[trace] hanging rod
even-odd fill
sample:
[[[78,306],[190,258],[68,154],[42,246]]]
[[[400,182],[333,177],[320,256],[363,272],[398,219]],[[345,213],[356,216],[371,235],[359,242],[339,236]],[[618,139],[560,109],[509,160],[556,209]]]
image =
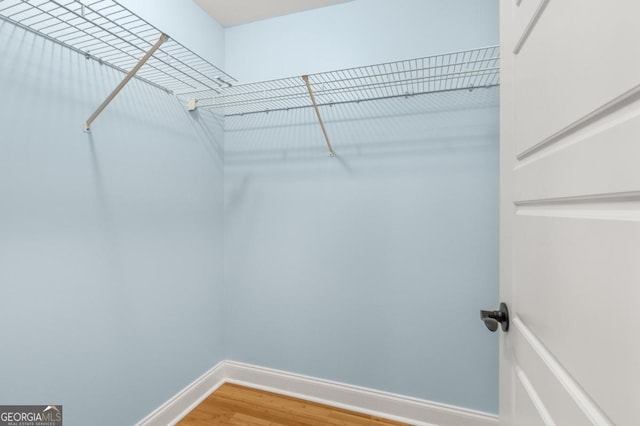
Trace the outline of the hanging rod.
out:
[[[317,104],[312,87],[311,86],[308,75],[300,76],[305,83],[316,114],[319,123],[326,143],[328,148],[328,153],[330,157],[334,157],[334,153],[326,130],[319,110]]]
[[[401,97],[408,97],[426,94],[495,86],[499,85],[499,45],[419,58],[344,69],[308,75],[314,83],[314,93],[317,107]],[[227,87],[214,91],[209,90],[188,93],[178,97],[186,102],[188,98],[197,99],[199,107],[213,109],[226,116],[240,115],[314,107],[309,101],[309,94],[305,83],[298,77],[286,78]]]

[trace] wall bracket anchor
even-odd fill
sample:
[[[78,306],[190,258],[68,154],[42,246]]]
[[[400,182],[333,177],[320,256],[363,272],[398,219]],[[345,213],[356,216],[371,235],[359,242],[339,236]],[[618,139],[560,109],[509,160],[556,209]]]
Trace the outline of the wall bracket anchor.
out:
[[[334,157],[335,155],[331,146],[327,132],[320,114],[319,110],[309,79],[309,75],[302,75],[301,77],[304,81],[308,90],[315,112],[317,117],[328,148],[328,153],[330,157]]]
[[[128,82],[135,76],[138,71],[147,61],[160,47],[170,37],[163,32],[156,42],[125,77],[97,109],[85,122],[84,127],[85,132],[90,132],[90,128],[92,123],[108,105],[117,95]]]

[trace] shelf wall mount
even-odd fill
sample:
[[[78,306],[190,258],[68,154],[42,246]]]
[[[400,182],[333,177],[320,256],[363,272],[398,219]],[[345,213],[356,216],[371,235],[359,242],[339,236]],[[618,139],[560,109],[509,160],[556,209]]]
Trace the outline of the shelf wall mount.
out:
[[[91,124],[126,85],[137,73],[140,69],[161,46],[165,42],[170,38],[166,33],[162,33],[156,42],[134,67],[95,111],[85,122],[84,127],[85,132],[91,132]]]
[[[329,157],[334,157],[335,155],[333,150],[325,127],[315,98],[314,93],[309,80],[309,75],[302,75],[301,78],[305,83],[316,115],[320,126],[328,149],[328,153]]]

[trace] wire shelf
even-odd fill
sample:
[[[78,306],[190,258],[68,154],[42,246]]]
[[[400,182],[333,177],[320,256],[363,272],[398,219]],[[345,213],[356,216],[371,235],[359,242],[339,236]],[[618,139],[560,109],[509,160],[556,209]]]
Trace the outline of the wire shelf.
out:
[[[89,59],[95,60],[125,73],[129,72],[158,39],[162,32],[121,5],[113,0],[87,0],[83,2],[76,0],[0,0],[0,18],[77,52]],[[235,80],[220,69],[174,40],[168,39],[136,74],[137,78],[167,91],[176,93],[216,89],[229,86]]]
[[[313,74],[308,76],[319,106],[366,101],[398,97],[406,97],[430,93],[495,86],[499,85],[499,45],[482,48],[414,59]],[[186,93],[179,97],[185,101],[189,98],[197,99],[198,106],[217,110],[227,116],[312,107],[312,103],[305,83],[300,76],[227,87],[220,90]]]

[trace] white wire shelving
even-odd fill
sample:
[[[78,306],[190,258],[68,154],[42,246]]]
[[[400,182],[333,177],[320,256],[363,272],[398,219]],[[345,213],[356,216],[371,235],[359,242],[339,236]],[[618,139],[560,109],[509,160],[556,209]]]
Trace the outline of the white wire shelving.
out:
[[[308,76],[318,106],[322,106],[403,97],[409,97],[431,93],[499,86],[499,45],[420,58],[312,74]],[[226,116],[314,107],[304,76],[300,76],[227,87],[217,90],[196,91],[182,94],[179,98],[186,102],[189,98],[196,99],[199,107],[215,110]]]
[[[158,29],[113,0],[87,0],[83,2],[76,0],[0,0],[0,18],[66,47],[83,55],[88,59],[92,59],[126,73],[130,71],[157,41],[163,32]],[[155,53],[137,73],[136,77],[164,90],[177,93],[198,90],[214,90],[221,87],[226,87],[235,80],[220,69],[170,37]]]
[[[136,78],[170,93],[177,93],[206,90],[211,91],[230,86],[235,80],[219,68],[173,39],[114,0],[0,0],[0,19],[11,23],[83,55],[87,60],[93,60],[127,74],[126,78],[114,91],[85,124],[85,130],[89,130],[90,124],[131,78]]]
[[[239,85],[234,78],[113,0],[0,0],[0,20],[7,21],[94,60],[127,74],[124,79],[90,117],[85,123],[85,130],[89,132],[91,124],[131,78],[136,78],[171,93],[176,93],[192,110],[197,106],[214,110],[222,115],[229,116],[314,107],[320,124],[324,127],[318,108],[329,105],[359,102],[495,86],[499,85],[499,46],[493,46],[439,55]],[[329,151],[332,155],[330,143],[323,128]]]

